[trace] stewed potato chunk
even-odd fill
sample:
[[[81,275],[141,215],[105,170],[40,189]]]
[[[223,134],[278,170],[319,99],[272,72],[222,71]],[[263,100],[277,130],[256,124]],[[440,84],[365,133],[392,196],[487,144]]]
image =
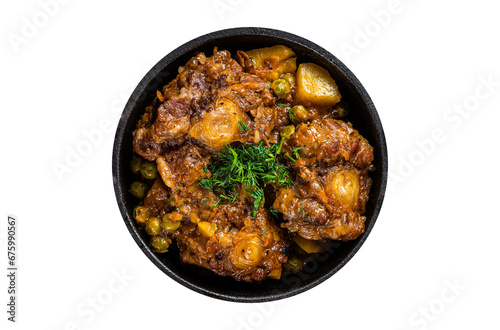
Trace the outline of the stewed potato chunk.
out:
[[[339,102],[341,98],[341,96],[336,83],[327,70],[313,63],[302,63],[298,67],[296,75],[297,88],[296,97],[297,101],[305,105],[313,105],[325,108],[329,108]]]

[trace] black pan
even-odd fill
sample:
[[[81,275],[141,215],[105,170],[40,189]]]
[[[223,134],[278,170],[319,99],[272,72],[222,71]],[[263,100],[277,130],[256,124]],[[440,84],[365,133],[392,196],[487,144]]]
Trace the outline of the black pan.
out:
[[[387,180],[388,162],[386,144],[383,129],[375,107],[363,86],[349,69],[334,56],[321,47],[301,37],[282,31],[264,28],[249,27],[223,30],[207,34],[186,43],[173,51],[158,62],[142,79],[130,97],[121,116],[115,138],[112,160],[113,178],[116,197],[125,224],[138,245],[148,258],[168,276],[185,286],[202,294],[221,299],[240,302],[260,302],[281,299],[301,293],[321,283],[337,272],[350,260],[363,244],[373,227],[382,206]],[[161,88],[175,77],[179,66],[183,65],[199,51],[211,56],[213,48],[228,49],[234,57],[237,50],[247,50],[269,46],[281,44],[292,48],[297,55],[298,62],[313,62],[327,69],[335,80],[344,100],[350,105],[351,113],[347,119],[370,143],[374,148],[376,171],[372,173],[373,184],[366,210],[365,232],[356,240],[347,242],[328,242],[329,247],[327,252],[310,256],[301,272],[293,274],[284,272],[281,280],[265,280],[260,283],[252,283],[238,282],[231,278],[221,277],[200,268],[181,264],[177,249],[173,245],[166,254],[155,254],[150,247],[148,235],[135,224],[131,213],[137,201],[127,192],[133,180],[129,167],[130,161],[133,155],[132,140],[132,133],[139,118]]]

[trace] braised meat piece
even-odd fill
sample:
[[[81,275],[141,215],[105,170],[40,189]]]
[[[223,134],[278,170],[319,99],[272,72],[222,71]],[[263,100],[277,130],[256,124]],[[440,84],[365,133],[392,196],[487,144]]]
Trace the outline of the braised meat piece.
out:
[[[198,183],[200,179],[209,175],[205,169],[209,163],[209,154],[204,150],[188,143],[178,149],[169,151],[161,155],[157,156],[156,161],[158,170],[163,181],[171,190],[182,189],[184,190],[189,189],[194,185]]]
[[[165,86],[162,92],[158,92],[158,100],[161,104],[155,109],[149,108],[144,116],[138,124],[134,136],[134,150],[143,157],[149,160],[154,160],[164,149],[182,144],[185,140],[191,138],[197,143],[211,149],[219,149],[226,143],[252,141],[258,142],[269,134],[274,124],[275,116],[273,107],[275,100],[271,90],[266,87],[266,81],[252,74],[243,72],[241,66],[233,59],[228,51],[215,51],[213,56],[208,58],[202,53],[195,56],[183,67],[179,69],[180,73],[172,82]],[[250,127],[250,131],[244,135],[239,133],[238,126],[240,120]],[[252,121],[246,113],[250,113],[256,119]]]
[[[297,173],[295,186],[290,188],[281,188],[277,193],[273,207],[280,210],[286,222],[281,225],[291,232],[295,232],[305,238],[315,240],[327,238],[342,240],[353,240],[363,233],[365,217],[361,216],[364,212],[371,184],[371,180],[368,174],[368,167],[373,159],[373,149],[363,137],[347,123],[328,118],[321,120],[316,120],[309,124],[299,124],[296,133],[285,143],[284,150],[290,152],[294,149],[299,157],[292,165]]]
[[[233,202],[219,205],[207,212],[210,207],[209,203],[216,202],[217,198],[211,199],[205,188],[198,188],[206,192],[198,194],[198,198],[192,196],[185,201],[185,208],[191,211],[196,210],[200,216],[183,226],[174,235],[180,250],[182,261],[209,269],[222,276],[231,276],[237,280],[248,281],[260,281],[267,277],[279,278],[281,274],[281,264],[287,260],[287,242],[281,229],[273,223],[268,211],[260,207],[254,220],[252,216],[253,199],[246,193],[244,189],[240,189],[237,199]],[[208,196],[205,201],[197,200]]]
[[[286,221],[281,226],[307,239],[317,240],[327,238],[346,241],[354,239],[363,233],[365,217],[362,216],[368,196],[371,181],[366,171],[362,172],[350,165],[336,165],[319,171],[315,168],[310,169],[306,168],[299,169],[301,174],[293,188],[281,188],[277,193],[273,207],[281,212]]]
[[[295,133],[285,144],[285,148],[291,149],[298,148],[298,153],[300,156],[300,161],[295,165],[299,167],[306,166],[312,163],[316,165],[334,165],[346,163],[350,163],[359,168],[367,167],[373,160],[373,149],[365,138],[360,135],[357,130],[353,129],[351,124],[343,121],[328,118],[315,120],[308,124],[303,123],[298,125]]]

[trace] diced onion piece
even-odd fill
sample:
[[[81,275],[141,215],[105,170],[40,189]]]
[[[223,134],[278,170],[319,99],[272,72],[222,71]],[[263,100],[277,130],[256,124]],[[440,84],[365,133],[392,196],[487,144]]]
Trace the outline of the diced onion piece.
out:
[[[297,70],[296,77],[297,85],[296,98],[299,103],[306,105],[313,105],[321,107],[328,108],[339,102],[341,98],[338,88],[333,78],[332,78],[327,70],[313,63],[301,63]]]
[[[170,214],[170,218],[174,221],[178,221],[182,220],[183,217],[179,212],[175,211]]]
[[[275,269],[271,271],[267,276],[269,278],[276,279],[280,279],[281,277],[282,270],[280,269]]]
[[[190,220],[193,223],[199,223],[199,217],[196,212],[193,212],[189,214]]]
[[[231,236],[226,233],[221,232],[223,231],[218,231],[217,234],[218,243],[223,247],[228,247],[232,246],[232,241]]]
[[[273,230],[272,233],[274,241],[280,241],[281,239],[279,231],[275,230]]]
[[[198,229],[201,233],[204,236],[209,238],[213,236],[214,235],[217,228],[216,224],[208,222],[203,221],[198,223]]]
[[[310,254],[313,253],[318,253],[325,252],[324,248],[318,241],[306,239],[300,236],[296,236],[292,238],[296,244],[306,252]]]
[[[254,267],[260,263],[263,257],[263,247],[259,238],[254,236],[253,238],[242,241],[235,246],[230,257],[232,264],[238,268],[243,269],[247,268]]]
[[[330,172],[327,177],[326,192],[329,196],[329,197],[334,199],[337,205],[345,207],[348,210],[352,210],[357,202],[359,195],[360,186],[359,181],[359,176],[356,170],[342,169],[344,170]]]
[[[156,93],[159,100],[159,101],[163,103],[165,100],[165,98],[162,93],[161,93],[158,89]]]

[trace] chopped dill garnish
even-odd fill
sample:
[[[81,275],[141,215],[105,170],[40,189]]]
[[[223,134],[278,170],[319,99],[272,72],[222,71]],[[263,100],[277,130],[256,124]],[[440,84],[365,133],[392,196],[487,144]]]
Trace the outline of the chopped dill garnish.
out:
[[[285,137],[282,137],[278,146],[278,149],[276,150],[276,154],[280,154],[281,152],[282,147],[285,140]]]
[[[220,197],[232,202],[234,202],[235,201],[237,196],[238,196],[238,193],[234,194],[231,194],[228,196],[224,193],[220,195]]]
[[[293,162],[297,161],[291,156],[287,153],[287,154],[284,155],[289,158],[292,162]]]
[[[269,234],[268,231],[268,229],[264,230],[266,231],[260,233],[260,235],[265,235]]]
[[[237,196],[236,191],[240,184],[254,200],[252,216],[255,219],[259,206],[264,202],[264,188],[269,184],[279,187],[283,186],[288,187],[293,184],[288,171],[288,167],[282,164],[278,163],[277,158],[281,145],[274,144],[269,148],[265,146],[262,141],[258,143],[247,143],[234,147],[226,145],[218,156],[218,160],[212,161],[208,168],[212,174],[210,178],[205,178],[199,181],[199,185],[213,191],[220,196],[218,202],[210,206],[214,207],[221,203],[229,201],[234,202]]]
[[[294,112],[293,108],[289,108],[285,110],[288,112],[290,120],[293,120],[294,117],[296,117],[296,113]]]
[[[271,214],[272,214],[276,217],[278,217],[278,212],[282,210],[281,208],[275,209],[271,206],[269,210],[270,210]]]
[[[303,213],[302,214],[302,218],[306,217],[305,216],[305,211],[306,210],[302,209],[302,204],[300,204],[299,207],[299,212]]]
[[[250,128],[241,120],[239,120],[238,125],[239,130],[243,133],[246,133]]]
[[[295,195],[296,197],[300,199],[302,199],[302,197],[300,195],[296,194]]]
[[[303,146],[301,147],[297,147],[293,149],[293,152],[296,158],[298,159],[299,157],[298,150],[303,149],[307,148],[305,147],[307,146]]]
[[[292,120],[295,116],[296,118],[296,114],[295,112],[291,106],[287,104],[277,103],[276,106],[283,107],[284,107],[286,112],[288,113],[290,120]]]
[[[215,203],[209,206],[211,207],[215,207],[221,203],[223,201],[222,198],[218,198],[220,199]]]

